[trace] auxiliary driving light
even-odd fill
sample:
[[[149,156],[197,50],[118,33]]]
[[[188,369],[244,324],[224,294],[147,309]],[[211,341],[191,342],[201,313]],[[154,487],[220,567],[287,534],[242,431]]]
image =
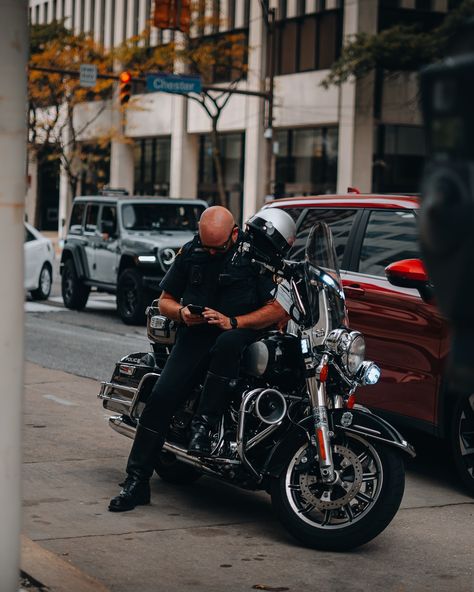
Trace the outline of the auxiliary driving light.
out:
[[[381,373],[380,369],[374,362],[366,361],[361,364],[358,373],[358,381],[363,385],[371,385],[376,384],[379,380]]]

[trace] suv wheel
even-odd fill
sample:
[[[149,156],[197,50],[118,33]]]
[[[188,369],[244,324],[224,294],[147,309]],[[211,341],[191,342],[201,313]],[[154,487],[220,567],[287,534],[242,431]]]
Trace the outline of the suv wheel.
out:
[[[452,419],[451,430],[451,441],[455,467],[465,486],[467,487],[470,494],[474,496],[474,394],[461,396],[456,402]]]
[[[85,308],[90,292],[90,287],[86,285],[78,278],[74,263],[72,259],[68,259],[64,265],[61,281],[62,295],[64,305],[68,308],[74,310],[81,310]]]
[[[124,323],[132,325],[141,325],[145,323],[145,311],[148,301],[147,292],[143,287],[141,274],[136,270],[131,268],[123,271],[119,277],[117,289],[117,306],[119,314]]]

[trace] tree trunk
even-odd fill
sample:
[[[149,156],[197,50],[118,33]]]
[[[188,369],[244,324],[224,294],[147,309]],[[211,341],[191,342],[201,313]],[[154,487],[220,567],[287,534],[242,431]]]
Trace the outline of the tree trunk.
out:
[[[228,207],[224,183],[224,177],[219,141],[219,137],[217,131],[218,118],[212,117],[212,124],[211,139],[213,159],[217,178],[218,199],[216,205],[220,205],[226,207]]]

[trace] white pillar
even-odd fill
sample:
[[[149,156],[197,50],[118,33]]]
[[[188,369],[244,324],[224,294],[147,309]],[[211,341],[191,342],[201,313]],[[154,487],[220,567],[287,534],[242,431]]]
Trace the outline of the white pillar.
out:
[[[263,100],[256,97],[247,97],[246,102],[246,116],[247,124],[245,132],[244,194],[243,207],[243,222],[263,205],[265,190],[265,166],[266,142],[263,135],[263,125],[264,107]],[[261,3],[251,2],[249,37],[249,47],[250,47],[247,79],[249,89],[256,89],[263,90],[263,83],[265,59],[265,42],[266,30],[262,15]]]
[[[196,198],[197,193],[199,157],[198,136],[187,133],[187,124],[188,100],[183,97],[175,96],[173,98],[172,107],[173,111],[172,116],[173,123],[171,141],[170,176],[170,197]]]
[[[350,81],[342,85],[339,95],[339,113],[338,164],[338,176],[337,189],[338,193],[344,193],[349,186],[355,186],[363,192],[370,192],[372,188],[372,164],[374,148],[374,121],[373,112],[374,90],[374,75],[372,74],[356,82]],[[344,9],[344,37],[350,36],[358,32],[376,33],[377,29],[377,0],[357,0],[353,2],[346,2]]]
[[[60,166],[59,189],[59,200],[58,223],[58,235],[60,239],[66,239],[66,230],[72,203],[72,199],[68,176],[63,166]]]
[[[36,214],[38,202],[37,198],[38,192],[38,166],[35,154],[33,152],[28,155],[28,167],[27,171],[28,179],[27,190],[25,204],[25,214],[29,223],[35,226],[36,224]]]
[[[24,231],[23,222],[26,185],[26,140],[27,136],[26,113],[26,73],[28,46],[27,29],[27,2],[23,0],[0,0],[0,12],[3,28],[0,38],[0,94],[1,98],[0,121],[0,246],[0,267],[7,281],[0,282],[0,374],[2,378],[2,410],[0,416],[0,585],[2,592],[15,592],[18,588],[20,555],[21,501],[21,429],[22,423],[24,324],[23,253]]]
[[[133,146],[128,143],[116,141],[112,141],[111,146],[110,173],[110,186],[113,188],[122,188],[128,190],[130,194],[133,194],[134,186],[134,161]]]

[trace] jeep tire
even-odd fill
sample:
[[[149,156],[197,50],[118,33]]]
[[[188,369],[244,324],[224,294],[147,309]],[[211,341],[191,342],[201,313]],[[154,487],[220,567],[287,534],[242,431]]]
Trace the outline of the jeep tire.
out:
[[[140,274],[136,269],[128,268],[121,272],[118,280],[117,291],[117,309],[122,320],[125,324],[132,325],[143,325],[146,319],[145,315],[145,311],[149,298],[148,292],[143,286],[142,278]]]
[[[67,259],[62,270],[61,283],[62,296],[65,307],[74,310],[83,310],[86,306],[90,291],[90,287],[85,285],[82,280],[78,277],[73,260],[71,259]]]

